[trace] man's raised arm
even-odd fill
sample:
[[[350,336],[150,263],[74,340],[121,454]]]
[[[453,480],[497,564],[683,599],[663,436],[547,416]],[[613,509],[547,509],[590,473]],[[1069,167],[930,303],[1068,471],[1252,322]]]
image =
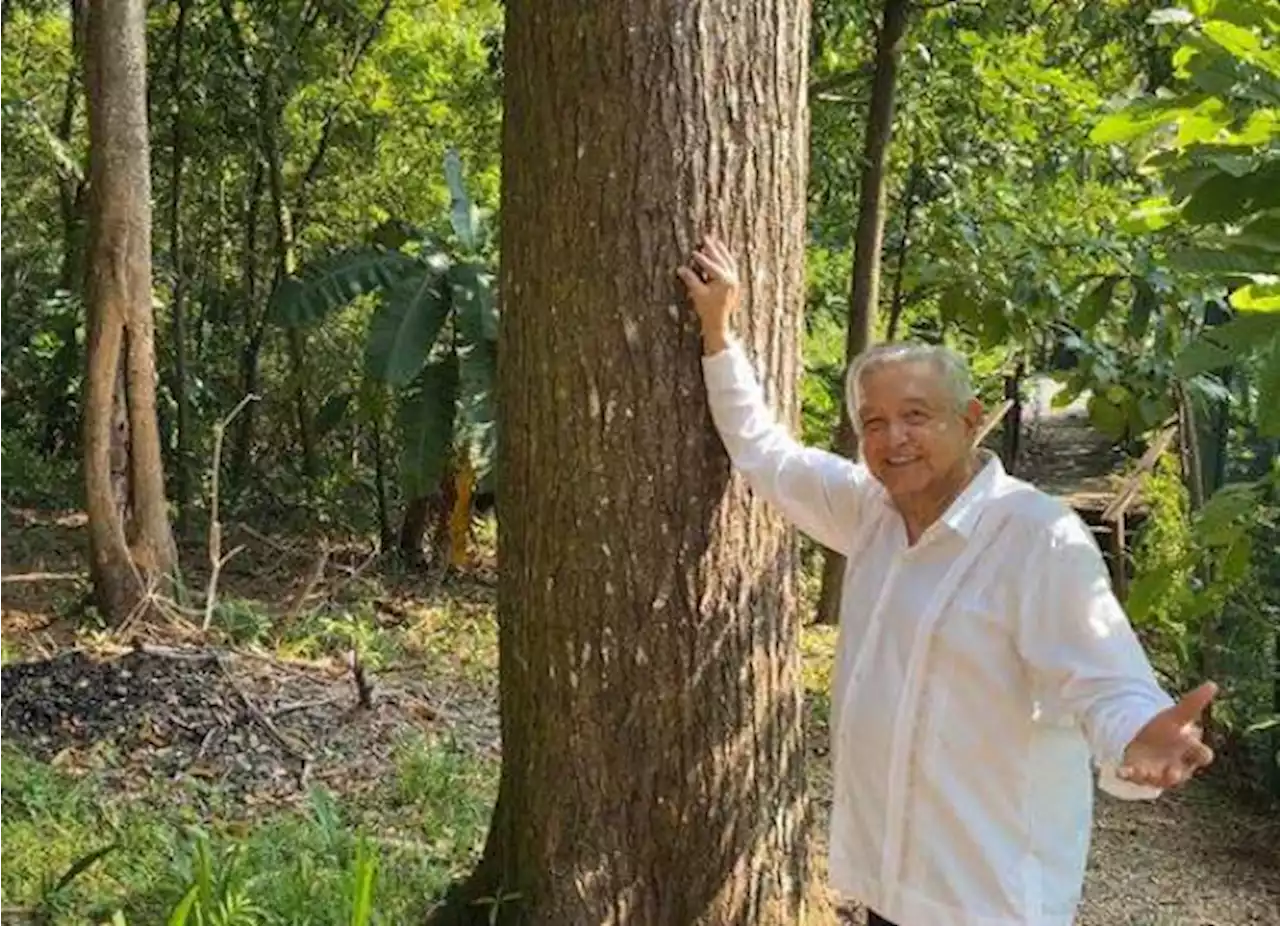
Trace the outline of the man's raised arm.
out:
[[[739,300],[740,287],[735,259],[723,245],[710,237],[693,256],[694,265],[678,268],[702,327],[703,367],[712,417],[733,464],[758,494],[779,508],[798,528],[828,548],[847,555],[871,479],[865,468],[837,455],[802,446],[789,435],[767,408],[759,382],[743,349],[729,334],[729,319]]]

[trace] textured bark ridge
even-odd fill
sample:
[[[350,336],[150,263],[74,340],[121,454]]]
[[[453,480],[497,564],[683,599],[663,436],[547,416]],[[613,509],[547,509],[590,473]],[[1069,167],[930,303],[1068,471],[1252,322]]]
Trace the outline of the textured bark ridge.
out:
[[[487,922],[495,904],[501,923],[678,925],[799,923],[807,873],[793,536],[776,515],[751,499],[729,465],[707,413],[696,324],[673,275],[705,230],[723,236],[738,254],[748,294],[737,327],[782,418],[794,421],[803,269],[808,114],[805,87],[809,11],[799,0],[726,0],[716,3],[514,0],[507,5],[502,266],[500,605],[504,761],[499,800],[483,863],[438,920]]]

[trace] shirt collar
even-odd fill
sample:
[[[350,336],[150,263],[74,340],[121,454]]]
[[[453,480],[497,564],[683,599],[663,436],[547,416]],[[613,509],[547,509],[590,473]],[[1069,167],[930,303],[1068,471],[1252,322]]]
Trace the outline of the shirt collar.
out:
[[[971,536],[986,505],[995,495],[1006,474],[1000,458],[990,451],[983,449],[978,452],[982,466],[962,492],[950,505],[939,519],[926,533],[934,532],[934,528],[941,526],[966,539]],[[884,504],[892,510],[896,510],[886,491],[883,495]]]
[[[939,520],[943,524],[966,539],[970,537],[987,503],[993,496],[999,482],[1005,474],[1001,460],[993,452],[981,450],[978,457],[985,463],[964,490],[951,504]]]

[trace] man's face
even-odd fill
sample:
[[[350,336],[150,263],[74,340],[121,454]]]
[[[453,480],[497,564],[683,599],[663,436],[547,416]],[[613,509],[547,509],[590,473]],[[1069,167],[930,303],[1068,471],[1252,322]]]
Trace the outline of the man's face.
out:
[[[947,490],[953,485],[954,474],[965,466],[983,410],[976,400],[961,412],[936,367],[925,360],[887,364],[862,375],[859,414],[863,459],[870,470],[895,500]]]

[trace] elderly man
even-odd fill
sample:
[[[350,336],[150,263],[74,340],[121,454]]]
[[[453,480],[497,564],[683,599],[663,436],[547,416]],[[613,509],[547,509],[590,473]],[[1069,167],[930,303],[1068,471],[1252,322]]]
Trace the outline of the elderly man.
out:
[[[1181,783],[1213,759],[1200,737],[1198,720],[1217,690],[1208,682],[1174,703],[1159,687],[1111,587],[1100,552],[1084,524],[1059,501],[1007,475],[996,458],[973,447],[982,412],[963,361],[941,346],[889,345],[870,350],[851,365],[846,396],[860,440],[862,464],[796,444],[770,416],[747,357],[729,336],[729,320],[740,295],[735,260],[724,246],[709,238],[679,272],[701,323],[705,377],[712,415],[733,463],[754,489],[809,535],[848,558],[832,697],[834,789],[830,837],[830,876],[835,890],[868,906],[872,923],[911,926],[1069,926],[1082,890],[1092,811],[1091,754],[1116,792],[1128,788],[1145,797]]]

